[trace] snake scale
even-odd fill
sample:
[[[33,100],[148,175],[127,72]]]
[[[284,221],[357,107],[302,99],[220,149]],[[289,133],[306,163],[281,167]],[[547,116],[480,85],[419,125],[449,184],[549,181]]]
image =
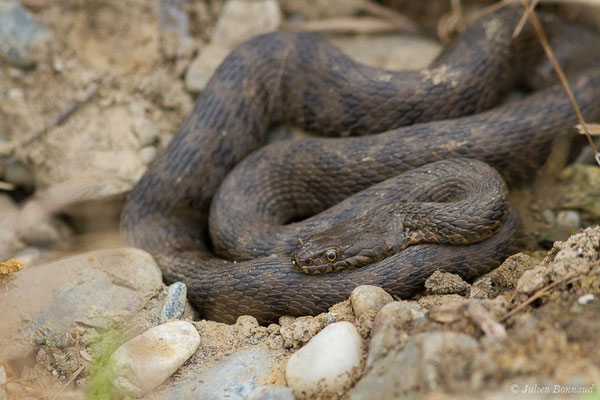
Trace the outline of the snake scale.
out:
[[[410,296],[422,289],[425,279],[437,269],[456,273],[470,280],[494,268],[519,248],[520,219],[506,195],[504,180],[510,184],[528,180],[545,160],[556,137],[570,133],[577,120],[563,89],[557,85],[532,28],[528,24],[514,40],[511,36],[523,12],[507,8],[477,20],[445,48],[429,67],[418,71],[385,71],[356,63],[319,36],[303,33],[277,32],[252,38],[232,51],[211,78],[187,120],[131,192],[121,217],[121,229],[128,242],[154,254],[167,282],[182,281],[187,285],[189,298],[205,318],[229,322],[244,314],[254,315],[262,324],[274,321],[281,315],[314,315],[347,298],[354,287],[361,284],[379,285],[395,296]],[[568,76],[585,120],[594,121],[600,117],[600,46],[594,33],[553,16],[540,14],[545,31]],[[329,137],[287,141],[264,145],[269,127],[283,124],[293,125]],[[516,86],[531,92],[519,99],[501,103]],[[338,271],[318,275],[304,273]]]

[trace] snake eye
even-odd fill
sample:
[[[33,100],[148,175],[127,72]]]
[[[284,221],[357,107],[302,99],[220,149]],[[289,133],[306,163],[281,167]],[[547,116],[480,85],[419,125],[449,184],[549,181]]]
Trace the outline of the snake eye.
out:
[[[338,255],[337,251],[333,249],[326,251],[326,257],[329,262],[333,262],[337,259]]]

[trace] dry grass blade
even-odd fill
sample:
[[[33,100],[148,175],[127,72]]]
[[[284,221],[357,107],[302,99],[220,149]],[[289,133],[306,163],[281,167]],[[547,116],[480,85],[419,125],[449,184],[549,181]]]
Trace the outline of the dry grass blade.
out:
[[[513,39],[517,37],[520,33],[525,25],[526,21],[527,23],[528,13],[533,11],[539,2],[539,0],[532,0],[529,5],[526,13],[523,14],[513,33],[512,37]]]
[[[579,123],[584,131],[590,145],[594,153],[596,160],[600,166],[600,156],[585,122],[582,114],[567,80],[565,75],[549,45],[547,37],[538,18],[533,10],[530,10],[526,0],[521,0],[521,3],[528,17],[534,28],[542,46],[547,56],[551,62],[556,73],[567,94],[577,116]]]
[[[573,278],[580,279],[579,272],[574,271],[565,275],[559,279],[548,285],[540,289],[525,301],[513,309],[501,318],[500,321],[501,322],[507,319],[517,313],[521,310],[526,306],[531,303],[545,294],[551,289]]]
[[[0,181],[0,190],[11,191],[15,189],[17,187],[13,184],[8,182]]]
[[[316,32],[320,31],[344,33],[360,33],[364,34],[403,30],[392,22],[372,17],[345,17],[343,18],[334,18],[294,23],[289,23],[283,24],[283,28],[296,31]]]
[[[583,126],[579,124],[575,126],[579,134],[589,134],[593,136],[600,136],[600,124],[587,124],[587,133]]]
[[[420,30],[420,26],[415,21],[393,9],[367,0],[345,0],[356,7],[361,9],[369,14],[383,18],[394,24],[398,30],[410,32],[417,32]]]
[[[61,393],[75,380],[80,373],[84,370],[85,366],[80,366],[75,372],[69,379],[61,388],[52,398],[52,400],[56,400]]]

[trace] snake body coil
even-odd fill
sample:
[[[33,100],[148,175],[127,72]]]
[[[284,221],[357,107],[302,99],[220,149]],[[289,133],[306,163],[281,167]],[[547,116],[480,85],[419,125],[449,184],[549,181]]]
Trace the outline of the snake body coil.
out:
[[[522,14],[509,8],[479,20],[446,48],[428,69],[394,72],[359,65],[316,35],[281,32],[256,37],[234,50],[216,71],[186,122],[132,191],[122,215],[122,230],[129,242],[154,253],[168,283],[179,280],[187,284],[189,297],[204,317],[227,322],[248,313],[263,323],[274,321],[279,315],[313,315],[346,298],[357,284],[377,284],[396,296],[409,296],[421,289],[426,278],[437,269],[457,273],[469,280],[493,268],[518,249],[519,220],[498,174],[478,159],[494,167],[509,183],[528,179],[545,160],[555,138],[568,132],[577,121],[561,86],[544,87],[522,99],[491,109],[516,85],[539,89],[553,74],[531,28],[526,27],[515,40],[511,36]],[[581,71],[569,80],[584,117],[590,122],[600,117],[600,50],[594,34],[547,15],[542,22],[567,71]],[[318,276],[303,273],[292,265],[291,254],[308,269],[306,256],[299,247],[299,240],[307,243],[306,253],[319,243],[342,241],[327,257],[337,262],[373,261],[371,265]],[[376,230],[353,235],[352,244],[338,234],[340,227],[358,220],[359,230],[368,212],[364,202],[380,198],[392,201],[405,212],[397,222],[368,222]],[[269,126],[287,123],[324,135],[360,136],[347,138],[314,138],[263,146]],[[379,227],[385,226],[410,243],[425,241],[444,244],[416,244],[396,253],[407,243],[377,244]],[[430,218],[449,228],[434,228],[443,237],[413,232]],[[478,242],[467,244],[465,225],[480,226]],[[492,195],[471,190],[481,181],[496,181]],[[441,211],[446,206],[453,211],[454,201],[461,203],[461,214]],[[424,202],[433,205],[416,210],[410,201]],[[312,255],[309,264],[314,265],[320,257]]]

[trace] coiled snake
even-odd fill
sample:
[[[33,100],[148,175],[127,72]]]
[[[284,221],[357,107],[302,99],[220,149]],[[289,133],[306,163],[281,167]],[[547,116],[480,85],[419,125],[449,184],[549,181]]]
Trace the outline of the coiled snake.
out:
[[[356,63],[319,36],[282,31],[253,38],[233,51],[216,71],[177,134],[131,192],[122,215],[122,232],[130,243],[150,251],[156,258],[167,282],[185,281],[190,300],[206,318],[229,322],[246,313],[266,324],[285,314],[306,315],[326,311],[329,306],[345,299],[358,284],[377,284],[396,296],[409,296],[421,289],[426,278],[437,269],[457,273],[469,280],[494,268],[519,248],[519,218],[507,198],[502,177],[510,183],[529,179],[545,160],[556,137],[568,133],[577,121],[562,87],[546,83],[554,77],[531,28],[527,26],[515,40],[511,38],[522,12],[506,9],[480,19],[443,50],[430,67],[419,71],[384,71]],[[542,20],[553,47],[567,71],[580,71],[569,78],[584,117],[590,122],[600,117],[600,47],[593,33],[545,14]],[[314,138],[263,145],[269,126],[286,123],[328,136],[358,136],[341,138]],[[516,86],[538,89],[525,97],[491,109]],[[303,272],[340,271],[318,275]]]

